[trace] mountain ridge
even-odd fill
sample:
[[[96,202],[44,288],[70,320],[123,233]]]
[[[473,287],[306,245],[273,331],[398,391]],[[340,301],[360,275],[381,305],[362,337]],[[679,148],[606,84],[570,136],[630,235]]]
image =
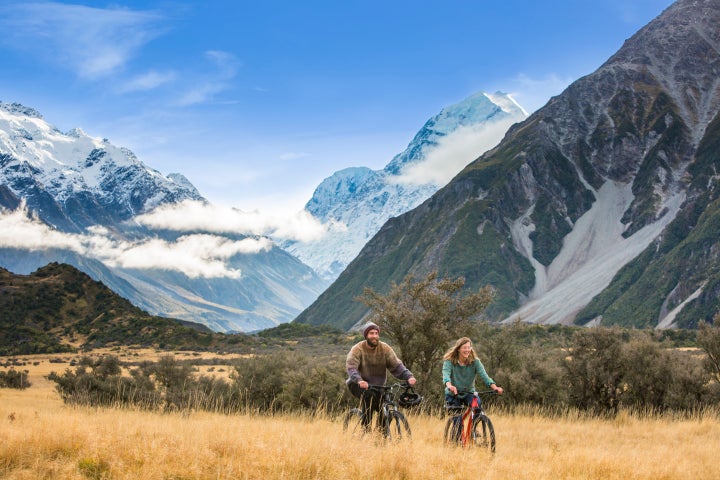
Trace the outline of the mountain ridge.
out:
[[[496,288],[497,298],[487,311],[487,319],[541,323],[617,324],[647,326],[695,326],[700,319],[711,321],[717,307],[717,243],[705,238],[693,253],[707,260],[704,265],[693,266],[681,261],[682,240],[693,238],[694,221],[716,218],[718,156],[703,146],[716,143],[717,129],[709,129],[718,113],[720,85],[714,72],[720,71],[720,6],[713,2],[680,0],[626,41],[619,51],[593,73],[581,78],[524,121],[511,127],[500,144],[469,164],[451,182],[410,212],[388,221],[333,284],[294,321],[315,324],[337,317],[346,329],[362,321],[368,310],[353,301],[365,285],[382,292],[407,274],[420,275],[436,269],[442,275],[466,277],[466,287],[474,289],[489,284]],[[686,268],[664,284],[651,277],[652,265],[672,261]],[[672,311],[686,300],[684,308],[668,323],[660,313]],[[596,302],[592,315],[587,308],[593,298],[604,298],[601,308]],[[631,301],[626,294],[628,288],[636,293]],[[697,292],[701,280],[706,282],[705,290]],[[700,144],[708,153],[698,156]],[[654,293],[647,285],[659,286]],[[626,289],[616,286],[624,280]],[[661,254],[652,253],[663,246]]]
[[[464,99],[443,109],[424,123],[403,152],[396,155],[381,170],[372,170],[366,167],[350,167],[338,171],[320,183],[305,206],[308,212],[330,227],[324,238],[310,242],[285,242],[280,244],[287,250],[315,269],[322,277],[330,281],[334,280],[366,243],[380,228],[384,222],[417,206],[435,192],[473,158],[497,143],[510,125],[523,119],[528,115],[510,95],[500,92],[493,94],[478,91]]]
[[[328,285],[298,259],[260,237],[241,233],[219,233],[196,229],[190,232],[178,233],[139,222],[137,216],[155,212],[159,207],[180,205],[187,201],[210,206],[186,177],[179,174],[164,175],[141,162],[129,149],[113,145],[109,140],[91,137],[77,127],[65,134],[44,120],[37,110],[22,105],[0,103],[0,266],[20,274],[27,274],[52,262],[68,263],[80,269],[151,314],[203,323],[217,331],[254,331],[290,321]],[[218,274],[197,275],[197,262],[178,264],[177,251],[187,244],[196,251],[207,251],[212,267],[225,269]],[[222,257],[212,257],[223,249],[232,251]]]

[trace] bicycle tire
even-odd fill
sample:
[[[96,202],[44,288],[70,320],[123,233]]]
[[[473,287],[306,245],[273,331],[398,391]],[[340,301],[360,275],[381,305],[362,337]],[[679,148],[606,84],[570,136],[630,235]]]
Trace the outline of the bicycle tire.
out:
[[[363,424],[364,415],[361,409],[357,408],[353,408],[346,413],[343,423],[343,431],[348,432],[354,437],[362,437],[370,430],[370,426]]]
[[[447,419],[444,430],[444,441],[446,445],[457,445],[461,443],[461,439],[460,430],[462,423],[456,420],[456,416],[452,416]]]
[[[390,441],[399,441],[405,438],[410,438],[411,433],[408,421],[402,412],[395,410],[390,410],[385,421],[384,429],[384,437]]]
[[[493,425],[489,417],[485,414],[481,414],[476,416],[473,422],[472,437],[473,435],[473,444],[478,447],[487,448],[494,454],[496,447],[496,439]]]

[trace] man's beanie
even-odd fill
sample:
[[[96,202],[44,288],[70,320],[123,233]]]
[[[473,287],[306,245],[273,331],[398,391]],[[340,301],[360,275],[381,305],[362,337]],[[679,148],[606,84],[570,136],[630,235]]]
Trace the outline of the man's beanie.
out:
[[[374,329],[378,331],[379,332],[380,330],[378,326],[374,323],[370,322],[365,326],[363,330],[363,335],[366,339],[369,331]]]

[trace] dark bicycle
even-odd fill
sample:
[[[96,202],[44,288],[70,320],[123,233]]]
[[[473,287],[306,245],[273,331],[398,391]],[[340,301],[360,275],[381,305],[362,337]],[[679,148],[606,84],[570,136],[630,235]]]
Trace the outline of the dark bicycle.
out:
[[[379,434],[387,440],[399,440],[405,437],[409,438],[411,434],[409,423],[403,413],[399,410],[398,406],[407,407],[419,404],[422,400],[422,396],[414,392],[413,387],[406,383],[396,383],[387,385],[369,385],[368,390],[380,392],[380,406],[376,421],[376,427]],[[349,432],[354,436],[362,436],[372,431],[372,419],[365,416],[360,408],[353,408],[345,414],[343,426],[344,431]],[[367,413],[372,417],[372,411]]]
[[[458,394],[472,394],[472,400],[469,405],[445,405],[446,410],[450,416],[445,424],[444,439],[446,445],[473,446],[488,448],[491,452],[495,452],[496,442],[494,427],[490,419],[485,413],[480,400],[480,395],[497,395],[494,390],[479,392],[458,391]]]

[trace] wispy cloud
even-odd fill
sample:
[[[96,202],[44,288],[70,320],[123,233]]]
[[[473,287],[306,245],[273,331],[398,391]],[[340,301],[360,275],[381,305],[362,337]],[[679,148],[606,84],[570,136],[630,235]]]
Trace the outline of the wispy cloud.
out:
[[[505,120],[460,128],[441,138],[436,147],[427,150],[423,161],[406,167],[399,176],[391,178],[399,183],[416,184],[416,185],[431,184],[442,186],[446,184],[468,164],[480,156],[484,152],[498,144],[507,130],[516,120]]]
[[[121,242],[113,242],[113,248],[94,252],[100,260],[112,267],[116,266],[137,269],[158,269],[179,271],[191,278],[202,277],[208,278],[217,277],[239,278],[242,274],[238,269],[228,268],[227,261],[236,254],[251,254],[270,249],[273,243],[267,238],[248,238],[237,241],[215,235],[201,234],[180,236],[176,241],[170,242],[156,238],[137,243]]]
[[[191,278],[207,278],[220,277],[239,278],[242,272],[229,266],[229,259],[238,254],[253,254],[272,249],[272,241],[266,238],[251,237],[239,240],[211,234],[190,234],[182,236],[172,242],[157,238],[151,238],[134,242],[114,238],[108,230],[102,227],[91,228],[87,234],[74,234],[64,233],[54,230],[37,220],[28,217],[25,209],[19,209],[12,212],[0,211],[0,247],[13,248],[32,251],[52,249],[64,249],[102,262],[111,267],[139,269],[160,269],[180,272]]]
[[[69,250],[78,253],[83,253],[86,249],[81,235],[67,234],[51,229],[46,225],[37,220],[29,218],[25,210],[21,208],[11,212],[0,210],[0,246],[10,248],[17,248],[32,251],[44,250],[50,247]]]
[[[134,218],[134,221],[151,228],[183,232],[188,231],[201,231],[222,234],[265,236],[280,240],[310,241],[318,239],[327,232],[328,227],[305,210],[292,213],[272,213],[256,211],[246,212],[234,208],[211,205],[195,201],[185,201],[179,204],[159,207],[151,212]]]
[[[79,77],[90,79],[102,78],[121,70],[138,52],[143,46],[163,32],[162,17],[155,12],[113,8],[102,9],[80,5],[73,5],[51,2],[32,2],[28,3],[16,3],[0,6],[0,25],[3,31],[3,42],[12,46],[59,65],[72,68]]]
[[[545,105],[551,97],[559,94],[576,79],[567,77],[563,78],[555,74],[551,73],[542,78],[532,78],[524,74],[520,74],[513,80],[510,83],[514,85],[513,89],[515,90],[512,95],[524,109],[531,113]]]
[[[177,103],[178,106],[187,106],[205,103],[214,99],[215,96],[229,88],[241,65],[240,61],[231,53],[220,51],[206,51],[205,56],[206,60],[214,67],[195,79],[193,87],[182,94]]]
[[[118,88],[119,93],[126,93],[140,91],[147,91],[152,90],[172,82],[176,79],[177,75],[173,72],[167,72],[163,73],[152,71],[133,78]]]

